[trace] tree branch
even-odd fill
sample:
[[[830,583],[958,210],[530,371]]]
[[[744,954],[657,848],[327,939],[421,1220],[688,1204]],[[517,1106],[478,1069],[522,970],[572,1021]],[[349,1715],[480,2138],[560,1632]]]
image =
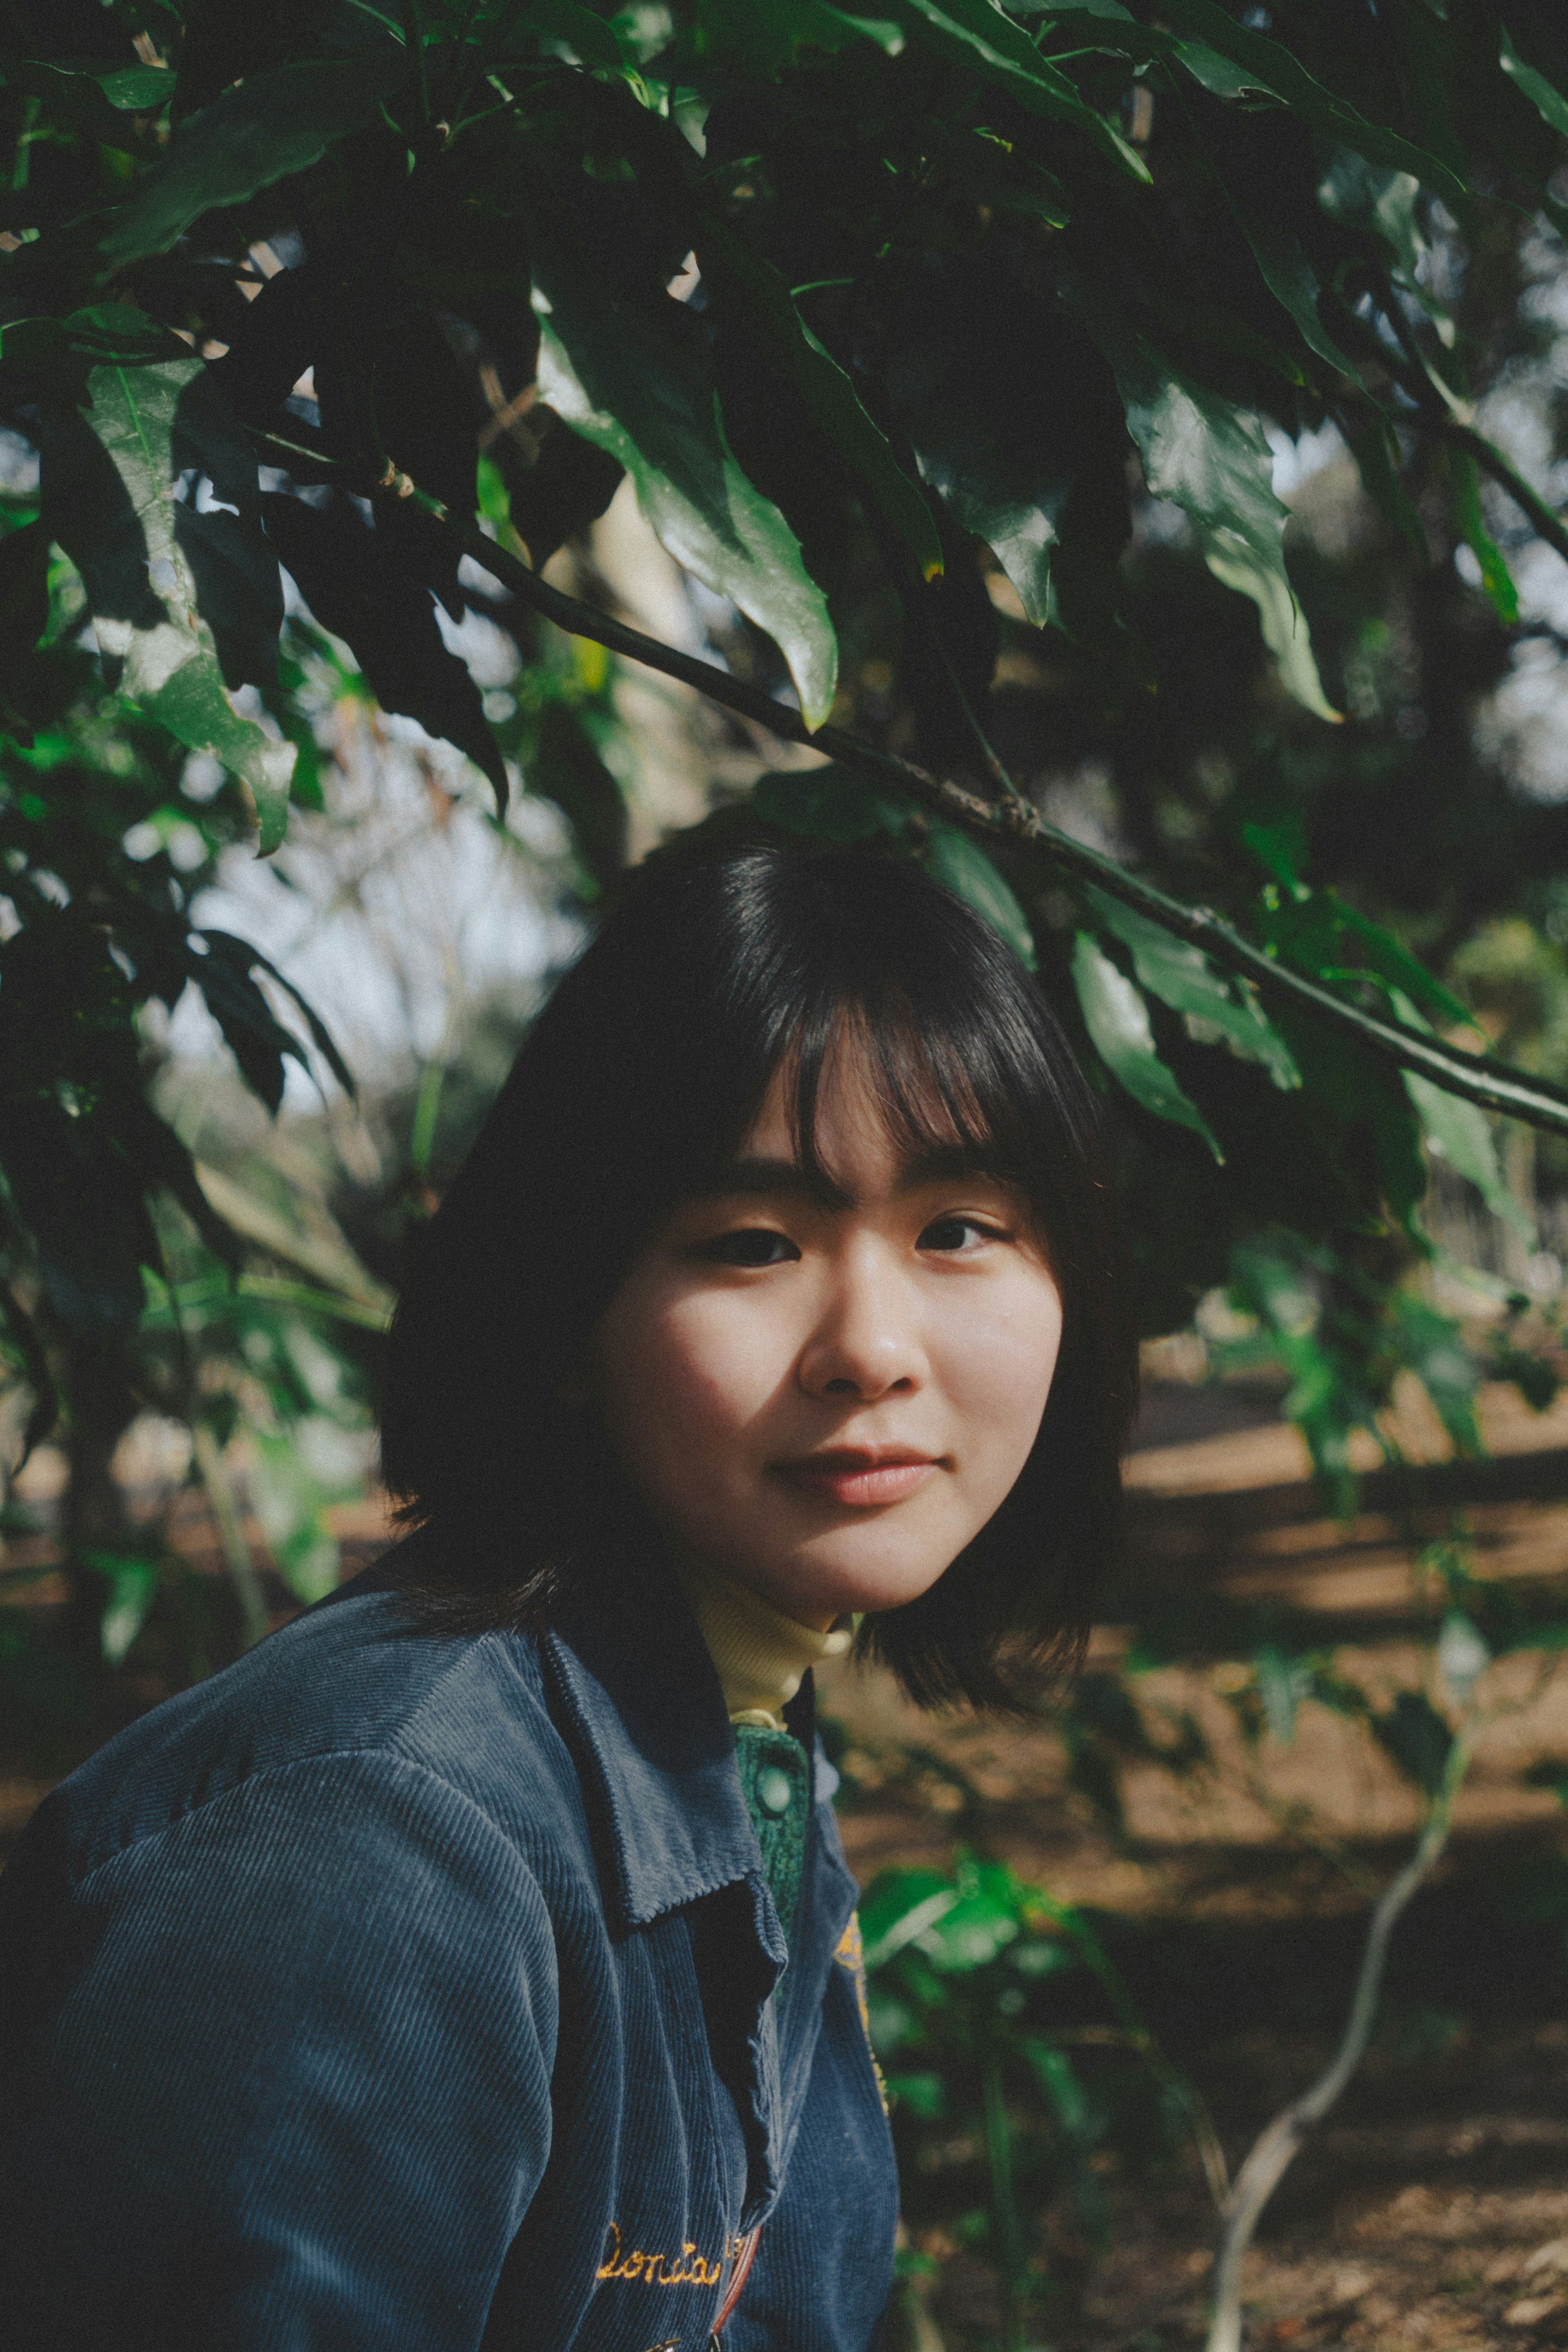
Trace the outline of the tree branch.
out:
[[[1241,2276],[1244,2259],[1265,2206],[1309,2133],[1339,2098],[1364,2056],[1372,2031],[1389,1942],[1398,1919],[1439,1858],[1450,1831],[1454,1801],[1471,1759],[1471,1738],[1463,1732],[1455,1738],[1426,1826],[1410,1861],[1385,1890],[1372,1916],[1343,2036],[1332,2062],[1308,2091],[1288,2105],[1260,2134],[1238,2173],[1225,2208],[1225,2223],[1216,2264],[1212,2319],[1205,2352],[1242,2352]]]
[[[1564,560],[1568,560],[1568,528],[1492,442],[1472,425],[1451,418],[1432,420],[1437,436],[1467,450],[1483,471],[1487,472],[1524,512],[1535,530]]]
[[[1367,1012],[1251,943],[1210,908],[1188,907],[1046,822],[1031,805],[1019,799],[995,803],[829,724],[810,731],[800,712],[709,663],[686,655],[552,587],[517,557],[399,474],[389,474],[377,489],[412,499],[446,528],[466,554],[559,627],[692,686],[716,702],[765,726],[777,737],[821,751],[859,777],[904,792],[929,811],[982,838],[999,839],[1036,856],[1075,881],[1091,883],[1166,929],[1201,947],[1220,967],[1248,978],[1265,994],[1304,1009],[1394,1063],[1464,1098],[1546,1129],[1568,1134],[1568,1092],[1492,1058],[1470,1053]]]

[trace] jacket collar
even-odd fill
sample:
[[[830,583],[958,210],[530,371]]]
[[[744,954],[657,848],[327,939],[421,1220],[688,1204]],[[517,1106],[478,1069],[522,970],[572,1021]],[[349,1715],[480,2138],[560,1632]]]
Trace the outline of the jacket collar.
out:
[[[640,1548],[622,1571],[564,1600],[542,1644],[546,1664],[601,1805],[604,1829],[606,1906],[613,1926],[638,1927],[746,1878],[761,1885],[760,1855],[740,1788],[731,1731],[716,1672],[672,1572],[652,1546]],[[788,1953],[770,1903],[758,1904],[758,1937],[771,1960],[782,1967]]]

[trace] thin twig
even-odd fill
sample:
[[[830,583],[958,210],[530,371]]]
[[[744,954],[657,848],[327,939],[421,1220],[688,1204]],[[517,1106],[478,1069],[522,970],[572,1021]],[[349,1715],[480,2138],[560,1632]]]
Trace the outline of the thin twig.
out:
[[[675,649],[552,587],[515,556],[398,473],[376,487],[412,499],[446,528],[465,552],[558,625],[693,687],[709,698],[766,726],[777,738],[820,750],[866,781],[893,786],[969,833],[1030,850],[1077,880],[1091,883],[1178,936],[1201,947],[1217,963],[1250,980],[1263,993],[1292,1001],[1397,1065],[1468,1100],[1543,1129],[1568,1134],[1568,1092],[1487,1056],[1471,1054],[1357,1007],[1246,940],[1210,908],[1188,907],[1051,824],[1026,803],[993,802],[829,724],[812,732],[799,711],[715,666]]]
[[[1454,1739],[1425,1828],[1411,1858],[1383,1895],[1370,1922],[1345,2030],[1333,2059],[1310,2089],[1281,2110],[1260,2136],[1237,2175],[1224,2210],[1224,2225],[1216,2263],[1212,2319],[1205,2352],[1242,2352],[1241,2288],[1244,2260],[1261,2214],[1279,2182],[1312,2128],[1338,2100],[1361,2062],[1370,2039],[1389,1942],[1399,1917],[1437,1862],[1450,1832],[1454,1802],[1468,1769],[1473,1747],[1474,1730],[1469,1726]]]

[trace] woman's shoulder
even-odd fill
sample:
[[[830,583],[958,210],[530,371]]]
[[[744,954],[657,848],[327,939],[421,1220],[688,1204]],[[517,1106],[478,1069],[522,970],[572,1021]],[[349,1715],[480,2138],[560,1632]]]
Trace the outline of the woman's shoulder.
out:
[[[574,1764],[549,1715],[538,1643],[518,1633],[451,1633],[424,1624],[404,1597],[400,1548],[224,1670],[150,1712],[99,1749],[60,1785],[49,1803],[77,1884],[101,1864],[216,1805],[231,1811],[246,1794],[308,1779],[329,1806],[338,1787],[398,1783],[415,1801],[423,1785],[449,1805],[473,1806],[511,1842],[532,1845],[553,1824],[570,1835],[581,1813]]]

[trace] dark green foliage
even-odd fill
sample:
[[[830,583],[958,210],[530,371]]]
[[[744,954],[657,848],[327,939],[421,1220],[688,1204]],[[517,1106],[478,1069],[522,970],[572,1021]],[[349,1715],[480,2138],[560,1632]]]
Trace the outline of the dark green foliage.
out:
[[[870,2032],[885,2073],[911,2225],[973,2197],[954,2233],[984,2252],[999,2274],[1006,2352],[1029,2342],[1028,2319],[1062,2293],[1063,2250],[1098,2251],[1109,2229],[1103,2168],[1117,2154],[1164,2152],[1189,2132],[1212,2161],[1213,2130],[1193,2092],[1167,2063],[1085,1915],[1061,1904],[1001,1864],[960,1853],[955,1873],[889,1869],[868,1886],[860,1909],[870,1990]]]
[[[812,0],[685,0],[668,16],[557,0],[433,0],[392,16],[323,0],[247,13],[219,0],[160,0],[152,13],[12,10],[0,46],[0,151],[12,156],[0,295],[0,418],[43,458],[38,497],[9,501],[0,547],[4,822],[19,932],[2,951],[5,1094],[33,1134],[5,1148],[19,1351],[41,1283],[65,1317],[131,1328],[169,1194],[220,1242],[180,1149],[147,1108],[135,1025],[144,1004],[201,989],[259,1098],[276,1108],[294,1036],[244,945],[189,932],[187,880],[122,853],[128,824],[194,825],[210,856],[253,818],[264,851],[323,793],[301,648],[467,754],[505,807],[510,763],[567,818],[580,902],[612,886],[630,838],[603,683],[583,693],[540,650],[518,586],[465,566],[480,514],[501,568],[524,547],[537,567],[604,509],[625,473],[664,545],[739,614],[726,656],[821,720],[839,692],[857,731],[978,788],[967,814],[844,764],[762,777],[753,817],[788,833],[923,858],[1035,967],[1106,1097],[1156,1329],[1228,1284],[1343,1505],[1349,1431],[1374,1426],[1401,1368],[1422,1378],[1457,1445],[1475,1446],[1474,1369],[1450,1319],[1414,1294],[1430,1154],[1529,1239],[1474,1088],[1447,1039],[1478,1035],[1436,969],[1470,928],[1568,851],[1557,819],[1522,814],[1471,755],[1469,708],[1508,671],[1521,539],[1568,533],[1474,417],[1521,348],[1519,241],[1531,215],[1558,225],[1568,40],[1547,0],[1517,7],[1281,4],[1267,25],[1229,3],[999,8],[986,0],[893,0],[873,16]],[[1333,424],[1354,452],[1385,535],[1350,561],[1286,545],[1270,440]],[[1010,782],[1114,759],[1123,867],[1008,837]],[[512,631],[534,681],[509,719],[496,719],[443,632],[473,608]],[[235,782],[198,809],[182,801],[179,747],[218,760]],[[1391,612],[1421,646],[1421,707],[1400,705]],[[1491,1366],[1542,1393],[1535,1352],[1507,1344]],[[1255,959],[1240,968],[1193,909],[1212,904]],[[309,607],[278,648],[284,572]],[[1549,1126],[1568,1114],[1544,1082],[1524,1107]],[[1400,1066],[1389,1037],[1431,1047],[1427,1075]]]

